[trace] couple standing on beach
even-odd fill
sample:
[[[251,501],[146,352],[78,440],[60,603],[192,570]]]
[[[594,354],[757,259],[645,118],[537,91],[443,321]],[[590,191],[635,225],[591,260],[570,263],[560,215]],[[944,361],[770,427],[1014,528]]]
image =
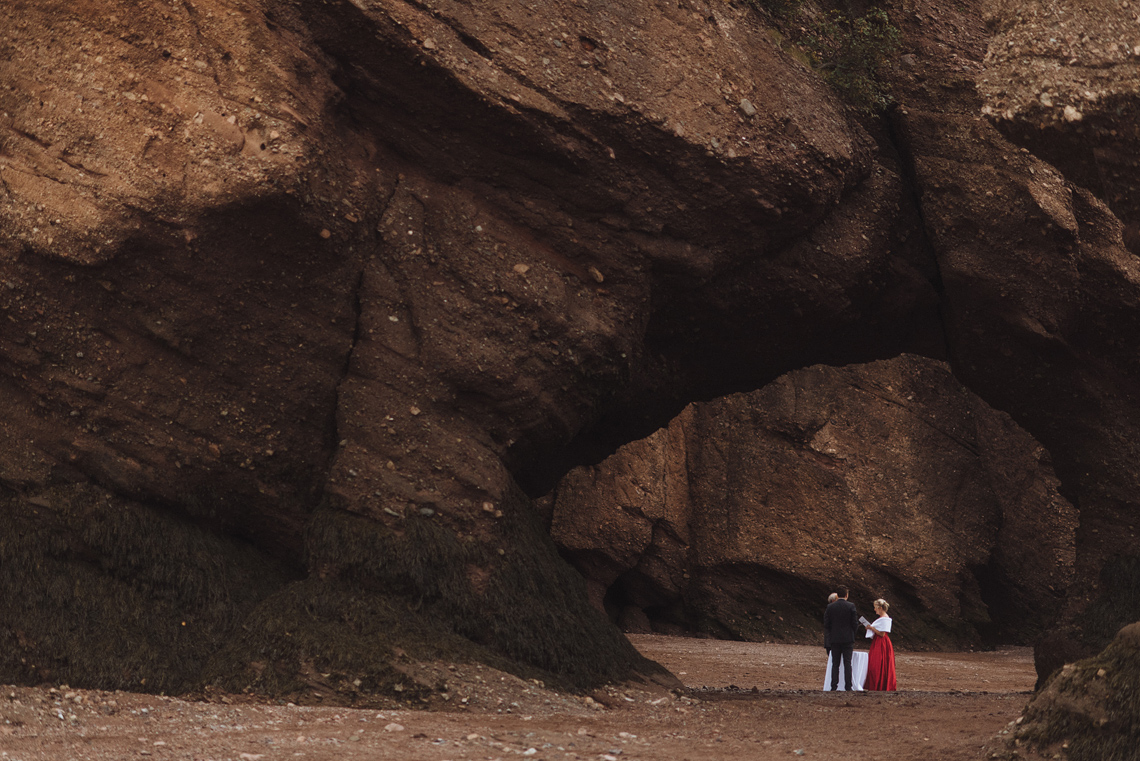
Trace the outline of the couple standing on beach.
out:
[[[840,663],[843,669],[844,685],[848,691],[853,690],[852,671],[852,657],[856,631],[859,626],[866,627],[866,637],[873,639],[868,658],[867,675],[863,685],[865,690],[896,691],[896,681],[893,646],[890,637],[892,620],[887,614],[890,605],[881,598],[874,601],[873,606],[878,617],[871,623],[859,615],[854,604],[848,601],[849,591],[843,587],[840,592],[831,594],[824,616],[824,645],[829,654],[830,666],[831,690],[838,690]]]

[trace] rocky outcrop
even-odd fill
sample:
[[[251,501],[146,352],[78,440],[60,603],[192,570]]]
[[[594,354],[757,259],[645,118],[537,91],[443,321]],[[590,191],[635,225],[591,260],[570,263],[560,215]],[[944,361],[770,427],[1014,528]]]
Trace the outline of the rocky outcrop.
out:
[[[895,118],[895,130],[911,160],[931,243],[939,263],[954,374],[991,404],[1007,411],[1051,452],[1063,495],[1080,509],[1075,583],[1058,628],[1036,648],[1039,684],[1066,661],[1101,650],[1121,624],[1134,620],[1138,610],[1128,589],[1136,556],[1135,401],[1137,397],[1133,319],[1137,288],[1132,121],[1136,62],[1126,38],[1135,27],[1124,5],[1074,2],[1054,4],[1014,0],[977,7],[985,29],[965,18],[953,19],[964,31],[947,50],[920,44],[895,83],[902,105]],[[908,31],[919,41],[926,23],[952,22],[947,12],[916,13]]]
[[[1135,676],[1140,670],[1140,624],[1132,624],[1122,629],[1104,651],[1094,657],[1068,664],[1032,699],[1003,748],[1006,758],[1063,758],[1078,761],[1133,758],[1140,735],[1140,707],[1136,699]]]
[[[494,659],[572,686],[653,670],[590,605],[583,583],[560,558],[529,505],[565,473],[661,426],[692,400],[756,388],[797,367],[865,361],[911,350],[949,359],[955,374],[994,406],[1006,410],[1052,452],[1064,493],[1082,509],[1080,544],[1089,574],[1131,542],[1133,373],[1136,277],[1109,210],[983,123],[971,80],[983,46],[976,7],[920,5],[905,30],[919,54],[952,43],[959,58],[923,57],[894,83],[903,107],[887,127],[861,125],[833,92],[770,34],[762,11],[718,2],[552,2],[538,10],[509,3],[330,1],[9,3],[0,15],[0,382],[4,395],[0,542],[0,678],[175,691],[209,683],[295,695],[319,691],[355,701],[394,691],[393,655]]]
[[[998,2],[987,17],[994,32],[979,89],[989,120],[1028,152],[1040,178],[1043,174],[1037,156],[1059,169],[1067,180],[1062,195],[1040,194],[1040,208],[1054,207],[1064,216],[1050,221],[1043,238],[1058,234],[1072,239],[1058,247],[1036,246],[1071,271],[1050,284],[1078,294],[1053,303],[1067,304],[1043,336],[1053,347],[1048,367],[1039,371],[1048,383],[1022,396],[1026,413],[1013,412],[1055,455],[1067,495],[1082,507],[1081,562],[1089,581],[1086,602],[1104,589],[1099,576],[1105,565],[1136,557],[1136,408],[1138,367],[1134,326],[1140,220],[1136,121],[1140,76],[1140,43],[1134,6],[1073,2],[1061,5],[1027,2]],[[1102,632],[1094,644],[1098,650],[1113,633]]]
[[[818,635],[818,611],[804,611],[804,599],[822,601],[837,585],[848,584],[863,611],[880,595],[890,601],[906,646],[1025,640],[1054,622],[1073,569],[1076,511],[1059,494],[1047,453],[1011,420],[959,385],[944,363],[906,355],[893,360],[843,368],[814,367],[790,373],[760,390],[692,405],[666,428],[623,449],[599,465],[572,470],[553,493],[552,536],[589,583],[595,605],[607,607],[614,619],[636,621],[639,608],[659,630],[682,628],[748,639]]]
[[[1015,0],[992,3],[984,16],[992,32],[979,89],[985,100],[983,111],[1004,133],[1062,171],[1066,177],[1093,192],[1124,223],[1126,243],[1134,255],[1140,255],[1140,166],[1137,159],[1140,137],[1136,126],[1140,108],[1140,36],[1136,8],[1122,3],[1068,2],[1062,4]]]
[[[5,446],[0,458],[4,627],[14,638],[0,660],[4,679],[177,690],[208,682],[280,693],[331,689],[354,701],[392,687],[391,652],[501,659],[575,685],[653,669],[589,606],[580,581],[558,557],[527,504],[570,465],[655,428],[691,398],[763,381],[800,364],[890,353],[914,338],[937,344],[932,292],[905,207],[899,168],[809,70],[777,47],[756,12],[723,4],[556,4],[539,12],[504,4],[360,2],[104,2],[15,4],[3,8],[0,107],[0,299],[8,319],[0,327]]]
[[[918,46],[915,66],[900,69],[895,88],[901,102],[892,123],[913,170],[927,232],[938,265],[950,361],[956,377],[993,406],[1007,412],[1050,452],[1063,495],[1080,510],[1077,550],[1078,592],[1066,608],[1066,616],[1078,613],[1097,596],[1101,568],[1112,559],[1136,555],[1137,448],[1134,425],[1138,392],[1134,325],[1140,277],[1136,259],[1123,244],[1120,221],[1091,190],[1023,147],[1009,141],[990,95],[1004,77],[992,68],[1017,48],[1010,37],[996,36],[987,50],[980,4],[975,16],[964,5],[919,19],[960,25],[961,34],[939,38],[949,46],[936,58],[933,46]],[[1014,14],[1033,25],[1035,3],[999,3],[991,9],[991,19]],[[1035,39],[1064,39],[1067,33],[1039,26]],[[906,25],[913,39],[921,39],[922,23]],[[980,91],[973,84],[978,76],[990,77]]]

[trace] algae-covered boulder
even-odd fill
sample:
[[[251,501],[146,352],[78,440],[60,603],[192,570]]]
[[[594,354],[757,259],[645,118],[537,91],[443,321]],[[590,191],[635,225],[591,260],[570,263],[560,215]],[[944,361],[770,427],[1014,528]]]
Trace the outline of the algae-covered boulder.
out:
[[[1064,666],[1029,704],[1009,744],[1015,756],[1021,756],[1021,749],[1076,761],[1120,761],[1136,758],[1140,747],[1140,622],[1123,627],[1105,650],[1095,657]]]

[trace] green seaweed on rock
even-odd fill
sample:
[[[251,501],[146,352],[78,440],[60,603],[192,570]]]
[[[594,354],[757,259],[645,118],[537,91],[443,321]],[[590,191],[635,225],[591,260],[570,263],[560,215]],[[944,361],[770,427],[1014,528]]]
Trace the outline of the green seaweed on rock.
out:
[[[312,517],[307,540],[311,578],[295,583],[263,602],[244,624],[238,636],[212,664],[207,681],[220,688],[296,697],[330,689],[349,702],[364,703],[383,698],[415,704],[428,701],[426,685],[415,686],[399,667],[405,659],[419,661],[479,662],[524,678],[538,678],[556,689],[579,690],[634,676],[664,673],[662,667],[643,658],[611,624],[588,604],[583,581],[559,556],[524,495],[517,493],[502,504],[503,515],[485,537],[460,539],[452,529],[418,513],[403,517],[395,527],[326,503]]]
[[[1027,745],[1047,753],[1062,753],[1071,761],[1123,761],[1135,759],[1140,745],[1140,623],[1125,626],[1099,655],[1067,665],[1055,674],[1030,703],[1011,743],[1015,758],[1019,747]]]
[[[286,580],[270,561],[244,543],[215,536],[190,523],[89,487],[58,487],[29,499],[13,495],[0,505],[6,519],[0,529],[0,681],[27,683],[54,681],[85,687],[153,692],[182,692],[196,685],[204,666],[248,610]]]

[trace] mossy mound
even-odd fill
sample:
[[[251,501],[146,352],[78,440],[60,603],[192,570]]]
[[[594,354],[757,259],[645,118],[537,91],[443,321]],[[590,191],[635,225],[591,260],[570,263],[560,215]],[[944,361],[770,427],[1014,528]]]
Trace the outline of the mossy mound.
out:
[[[583,580],[560,558],[521,492],[502,506],[504,515],[476,539],[415,513],[394,527],[328,505],[314,512],[307,534],[310,576],[302,579],[243,541],[216,535],[201,525],[87,486],[68,486],[28,497],[11,495],[0,506],[7,519],[0,528],[0,683],[54,682],[94,688],[191,694],[210,687],[298,699],[315,696],[356,704],[390,701],[423,705],[434,686],[415,684],[400,667],[410,661],[478,662],[565,690],[585,689],[638,674],[665,673],[661,667],[643,658],[602,615],[588,605]]]
[[[1056,754],[1072,761],[1129,761],[1140,758],[1140,622],[1124,627],[1105,650],[1095,657],[1067,665],[1055,674],[1029,704],[1019,727],[1011,741],[1011,751],[1027,746],[1048,756]]]
[[[204,666],[257,603],[289,579],[272,561],[245,543],[216,536],[191,523],[84,485],[54,488],[29,498],[12,496],[0,503],[5,519],[0,525],[0,682],[32,684],[49,681],[83,687],[156,692],[182,692],[197,684]]]
[[[239,635],[213,663],[207,680],[215,686],[297,699],[329,689],[346,701],[362,705],[383,697],[409,703],[426,702],[431,685],[413,685],[398,667],[401,659],[481,663],[567,690],[585,689],[638,674],[665,673],[660,666],[643,658],[603,616],[588,605],[583,579],[561,560],[521,493],[506,503],[490,537],[462,537],[430,518],[412,514],[394,528],[328,505],[315,513],[307,538],[313,577],[293,584],[264,601],[245,623]]]
[[[343,583],[312,578],[292,584],[265,600],[213,660],[204,677],[205,688],[277,697],[301,704],[333,702],[359,706],[387,706],[394,702],[416,707],[428,704],[432,685],[417,684],[397,667],[409,659],[458,661],[493,660],[491,653],[480,653],[468,640],[449,634],[409,607],[406,599],[353,588]]]

